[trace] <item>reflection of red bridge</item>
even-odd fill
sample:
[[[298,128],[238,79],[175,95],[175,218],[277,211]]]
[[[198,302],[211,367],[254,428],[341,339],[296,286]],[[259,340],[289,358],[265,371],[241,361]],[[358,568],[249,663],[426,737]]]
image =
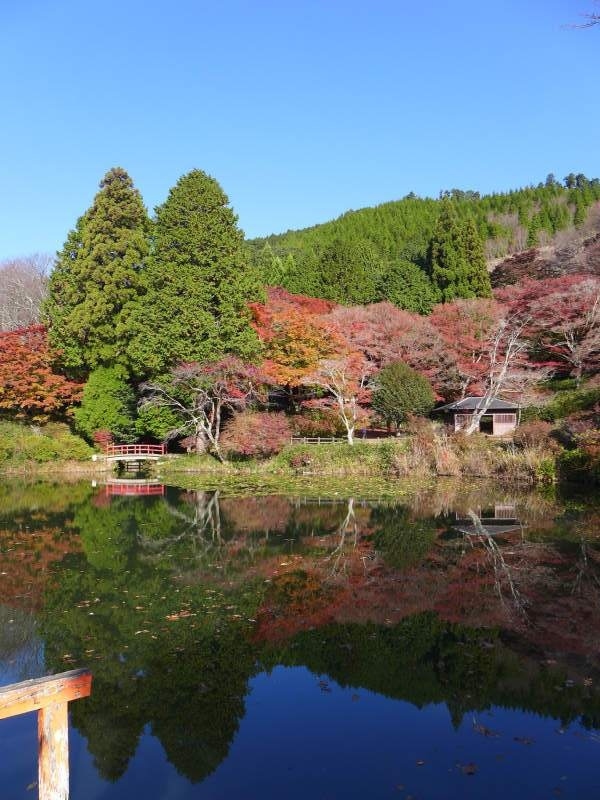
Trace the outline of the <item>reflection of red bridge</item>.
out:
[[[107,496],[163,496],[165,493],[165,485],[158,483],[152,483],[140,481],[124,481],[122,482],[111,482],[106,485],[105,490]]]
[[[112,444],[105,447],[105,455],[108,460],[133,460],[137,461],[144,460],[156,460],[166,454],[166,445],[140,444]]]

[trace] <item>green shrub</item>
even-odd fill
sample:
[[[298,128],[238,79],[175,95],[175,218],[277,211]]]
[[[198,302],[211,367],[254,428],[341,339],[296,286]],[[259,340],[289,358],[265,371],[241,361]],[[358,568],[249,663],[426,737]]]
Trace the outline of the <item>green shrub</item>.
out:
[[[561,454],[558,460],[558,469],[561,480],[576,482],[588,482],[592,476],[590,473],[590,459],[588,454],[583,449],[577,449],[565,451]],[[600,473],[593,477],[597,481],[600,477]]]
[[[67,425],[56,423],[51,423],[42,427],[32,427],[10,422],[0,422],[0,463],[12,462],[17,464],[31,461],[39,463],[44,463],[60,459],[67,460],[85,460],[91,457],[93,451],[83,440],[71,433]]]
[[[118,442],[130,442],[136,440],[135,417],[135,396],[132,388],[128,382],[123,368],[118,367],[99,367],[91,373],[83,391],[81,406],[74,413],[76,429],[92,442],[94,433],[99,430],[109,430]]]
[[[400,425],[405,421],[408,415],[426,415],[433,409],[435,402],[435,397],[431,386],[427,379],[403,362],[395,362],[387,365],[377,375],[372,404],[374,408],[387,425]]]
[[[553,378],[544,383],[544,386],[553,391],[558,392],[578,389],[577,380],[574,378]]]
[[[572,391],[565,391],[556,396],[549,404],[541,408],[539,418],[551,422],[568,416],[574,413],[591,408],[600,401],[600,388],[594,388],[590,389],[583,389]]]

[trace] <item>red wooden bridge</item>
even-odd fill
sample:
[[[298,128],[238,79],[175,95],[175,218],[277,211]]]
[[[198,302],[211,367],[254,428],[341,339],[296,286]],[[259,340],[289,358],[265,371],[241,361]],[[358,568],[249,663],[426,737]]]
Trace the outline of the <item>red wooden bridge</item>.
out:
[[[105,447],[105,456],[107,460],[118,461],[129,461],[156,460],[166,454],[166,445],[162,444],[158,445],[148,444],[112,444]]]

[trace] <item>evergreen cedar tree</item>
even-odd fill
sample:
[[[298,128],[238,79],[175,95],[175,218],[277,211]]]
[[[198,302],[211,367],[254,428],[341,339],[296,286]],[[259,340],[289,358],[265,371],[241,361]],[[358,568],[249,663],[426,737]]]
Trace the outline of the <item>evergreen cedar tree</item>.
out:
[[[391,424],[400,425],[409,414],[426,415],[433,409],[435,402],[435,397],[430,384],[423,376],[402,362],[394,362],[384,367],[379,373],[376,379],[372,402],[373,407],[389,427]]]
[[[451,200],[445,199],[442,203],[440,215],[429,247],[428,258],[428,265],[431,277],[440,299],[447,303],[459,298],[491,297],[491,286],[484,253],[483,244],[472,217],[468,217],[464,220],[459,219],[455,206]]]
[[[49,293],[44,309],[44,317],[49,326],[50,344],[61,352],[61,361],[65,368],[83,376],[96,367],[120,364],[128,367],[130,362],[128,349],[132,334],[132,315],[145,292],[142,277],[143,267],[148,254],[149,220],[140,195],[126,171],[118,167],[109,171],[102,180],[92,206],[78,221],[76,228],[70,232],[50,278]]]
[[[145,295],[132,322],[135,332],[131,346],[131,358],[137,375],[156,376],[178,363],[215,361],[228,353],[253,361],[258,355],[258,339],[250,323],[249,301],[261,299],[262,293],[253,268],[249,265],[243,245],[243,234],[237,226],[237,219],[228,204],[228,198],[215,180],[198,169],[181,178],[171,191],[165,203],[157,208],[153,234],[153,249],[143,276]]]
[[[0,411],[36,421],[46,421],[54,417],[59,417],[80,400],[82,388],[81,384],[71,381],[56,370],[56,354],[49,348],[45,326],[35,325],[25,328],[0,333]]]

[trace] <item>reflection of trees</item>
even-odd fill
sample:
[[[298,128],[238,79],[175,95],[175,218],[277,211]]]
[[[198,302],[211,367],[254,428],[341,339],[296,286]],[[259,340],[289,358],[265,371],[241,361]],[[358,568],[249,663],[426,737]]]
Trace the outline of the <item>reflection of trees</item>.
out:
[[[411,616],[395,626],[335,624],[300,633],[284,648],[279,647],[276,653],[264,652],[267,666],[282,663],[289,666],[302,665],[319,675],[327,675],[344,687],[364,688],[386,696],[411,702],[418,707],[431,703],[446,702],[455,724],[459,724],[464,714],[483,711],[493,706],[520,709],[559,719],[565,725],[577,718],[587,727],[600,727],[600,692],[579,684],[562,693],[556,690],[556,685],[564,685],[566,675],[560,667],[550,668],[518,656],[505,645],[497,632],[473,629],[441,621],[436,615],[428,613]]]
[[[470,515],[471,536],[442,533],[454,520],[432,514],[442,501],[420,496],[415,504],[366,503],[355,499],[313,502],[306,499],[222,498],[218,492],[179,492],[170,488],[164,497],[98,499],[64,511],[61,526],[79,532],[84,552],[66,551],[47,585],[42,623],[48,669],[56,670],[87,663],[95,672],[93,697],[73,706],[73,722],[87,739],[102,775],[113,780],[123,774],[146,725],[159,738],[172,764],[192,780],[201,780],[225,757],[244,710],[248,680],[260,663],[303,664],[318,673],[327,673],[345,685],[360,686],[418,704],[446,701],[455,719],[493,704],[525,708],[569,720],[589,706],[586,724],[598,723],[598,699],[590,687],[557,692],[565,677],[516,656],[503,643],[494,625],[517,634],[525,645],[584,654],[592,652],[600,617],[600,553],[594,531],[599,527],[597,511],[544,501],[544,513],[559,518],[552,531],[532,502],[525,532],[492,537],[477,529],[478,514]],[[494,504],[491,496],[469,505],[474,495],[465,495],[458,506],[464,516],[469,508]],[[528,627],[520,615],[503,613],[499,595],[506,608],[528,602]],[[464,628],[465,621],[489,627],[487,631]]]
[[[495,589],[500,601],[504,607],[513,609],[523,615],[528,602],[517,586],[517,580],[514,574],[519,570],[516,566],[507,562],[502,549],[489,531],[483,525],[481,519],[473,510],[469,509],[468,514],[473,526],[473,534],[465,534],[468,543],[472,546],[479,544],[483,547],[493,572]],[[505,595],[505,587],[507,587],[509,596],[507,603]],[[517,548],[525,546],[522,540],[520,545],[516,545]],[[511,553],[515,552],[514,545]]]
[[[101,775],[113,781],[122,775],[136,749],[141,730],[148,724],[162,743],[167,755],[177,769],[192,780],[199,780],[215,768],[226,754],[243,712],[247,682],[255,667],[242,625],[234,624],[226,607],[238,598],[220,598],[216,614],[214,593],[207,597],[202,589],[183,591],[167,575],[159,576],[130,560],[128,573],[99,571],[81,559],[69,565],[47,598],[47,612],[43,623],[48,668],[55,670],[65,668],[64,653],[70,654],[69,664],[92,663],[94,672],[94,695],[73,709],[73,722],[87,739]],[[169,615],[194,613],[168,622]],[[102,597],[101,603],[87,603],[93,597]],[[239,604],[246,615],[251,612]]]
[[[408,508],[397,506],[383,506],[372,510],[371,523],[374,529],[373,540],[373,545],[376,551],[380,552],[386,564],[400,570],[418,566],[428,554],[434,544],[437,532],[437,525],[435,520],[415,517]]]

